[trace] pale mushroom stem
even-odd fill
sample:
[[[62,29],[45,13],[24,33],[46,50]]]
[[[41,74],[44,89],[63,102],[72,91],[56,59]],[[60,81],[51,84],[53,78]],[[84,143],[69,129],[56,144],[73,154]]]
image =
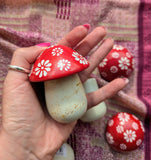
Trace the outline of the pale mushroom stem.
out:
[[[61,78],[60,78],[53,80],[45,81],[45,95],[47,107],[48,111],[52,118],[59,122],[64,123],[69,123],[78,119],[86,112],[87,108],[87,100],[85,92],[83,86],[79,77],[78,74],[74,74],[69,76]]]
[[[105,102],[102,102],[98,104],[97,105],[92,107],[93,108],[88,109],[86,113],[85,113],[81,119],[84,122],[91,122],[99,119],[105,115],[106,113],[107,108]],[[86,93],[89,93],[95,91],[99,88],[97,84],[97,82],[95,78],[89,78],[83,85]]]

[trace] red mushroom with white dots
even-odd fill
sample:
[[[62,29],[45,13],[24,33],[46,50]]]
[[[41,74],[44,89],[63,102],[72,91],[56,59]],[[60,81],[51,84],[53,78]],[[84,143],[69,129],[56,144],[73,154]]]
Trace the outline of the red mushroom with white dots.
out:
[[[87,68],[89,65],[88,61],[74,50],[68,47],[60,45],[55,45],[57,46],[52,46],[47,49],[38,57],[33,66],[31,72],[29,76],[30,81],[35,82],[37,82],[44,81],[45,87],[45,95],[47,108],[52,118],[59,122],[66,123],[68,123],[78,119],[86,112],[87,108],[87,101],[84,89],[79,77],[77,73]]]
[[[119,113],[112,117],[108,122],[106,130],[106,138],[108,143],[114,150],[122,152],[127,151],[131,151],[136,149],[142,144],[144,137],[144,128],[142,122],[135,116],[131,114],[124,112],[119,112]]]
[[[124,47],[120,45],[114,45],[112,49],[107,56],[103,59],[101,63],[100,62],[98,69],[99,67],[100,74],[102,78],[108,81],[112,81],[113,79],[121,77],[125,77],[128,78],[130,76],[134,69],[134,59],[132,54]]]

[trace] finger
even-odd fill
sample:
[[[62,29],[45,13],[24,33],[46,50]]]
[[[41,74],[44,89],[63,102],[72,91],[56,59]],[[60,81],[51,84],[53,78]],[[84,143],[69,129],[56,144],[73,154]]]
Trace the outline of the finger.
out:
[[[89,53],[91,49],[95,47],[105,36],[106,35],[106,31],[104,27],[98,27],[96,28],[82,40],[82,42],[76,47],[76,51],[80,54],[84,56],[85,56]]]
[[[80,77],[82,82],[84,82],[89,76],[93,71],[99,64],[103,59],[110,51],[112,48],[114,43],[112,39],[111,38],[107,38],[109,39],[106,39],[98,49],[91,55],[90,56],[88,60],[90,65],[89,66],[88,68],[81,72],[79,74]]]
[[[21,48],[17,49],[14,53],[11,61],[11,65],[13,65],[25,68],[25,69],[30,70],[31,66],[31,64],[35,61],[42,51],[43,51],[48,47],[31,46],[33,47]],[[13,79],[17,78],[17,80],[20,76],[21,79],[19,80],[26,79],[28,78],[28,74],[19,72],[18,71],[10,70],[9,69],[8,76],[13,78]]]
[[[112,97],[113,96],[119,91],[125,87],[128,82],[128,79],[121,78],[117,78],[119,79],[116,79],[112,81],[106,85],[94,92],[89,93],[87,94],[88,104],[88,108],[90,108],[98,104],[107,99]]]
[[[87,28],[84,26],[79,26],[75,28],[64,37],[58,44],[67,46],[71,48],[73,48],[86,36],[88,32],[88,28]]]

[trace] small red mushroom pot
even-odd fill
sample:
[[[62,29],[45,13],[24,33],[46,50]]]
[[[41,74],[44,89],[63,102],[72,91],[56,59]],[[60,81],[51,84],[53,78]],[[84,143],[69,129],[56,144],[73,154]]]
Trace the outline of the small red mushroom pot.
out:
[[[48,111],[52,118],[57,121],[63,123],[69,123],[78,119],[81,118],[86,111],[87,109],[87,100],[85,92],[81,81],[78,75],[78,72],[82,71],[88,67],[89,65],[88,61],[81,55],[79,54],[74,50],[68,47],[60,45],[56,45],[48,48],[42,52],[35,62],[32,68],[31,72],[29,76],[29,80],[32,82],[40,82],[44,81],[45,95],[46,103]]]
[[[60,78],[75,74],[87,68],[89,65],[88,61],[81,55],[72,49],[68,47],[60,45],[55,45],[57,46],[52,46],[48,48],[43,52],[40,55],[35,62],[29,76],[29,80],[33,82],[35,82],[46,81]]]
[[[108,143],[114,150],[122,152],[127,151],[131,151],[136,149],[142,144],[144,137],[144,128],[142,122],[135,116],[131,114],[123,112],[119,112],[119,113],[112,117],[108,122],[106,130],[106,138]]]
[[[120,45],[114,45],[112,49],[109,53],[103,60],[99,65],[99,69],[101,77],[106,80],[109,81],[111,81],[116,78],[121,77],[126,77],[128,78],[130,76],[134,69],[134,59],[131,53],[124,47]]]

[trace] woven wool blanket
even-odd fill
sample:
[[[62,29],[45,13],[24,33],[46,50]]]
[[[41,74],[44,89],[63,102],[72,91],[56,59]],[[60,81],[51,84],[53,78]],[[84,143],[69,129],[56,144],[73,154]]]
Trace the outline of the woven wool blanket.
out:
[[[107,37],[112,37],[117,45],[119,44],[127,48],[134,56],[136,64],[134,72],[130,78],[129,84],[124,88],[120,97],[114,97],[111,99],[105,101],[107,108],[107,114],[99,120],[89,123],[78,122],[76,126],[68,140],[68,142],[74,150],[76,160],[139,160],[149,160],[151,155],[150,149],[151,131],[150,125],[151,107],[150,108],[151,100],[151,51],[151,4],[150,0],[30,0],[19,1],[15,0],[0,0],[0,108],[1,108],[2,98],[2,91],[3,83],[7,73],[9,64],[13,53],[18,47],[26,47],[38,44],[42,42],[51,42],[51,44],[55,44],[65,35],[76,26],[88,23],[91,25],[91,30],[98,26],[105,26],[108,31]],[[144,124],[146,129],[144,142],[137,150],[124,154],[113,151],[109,146],[104,136],[106,124],[110,117],[118,112],[123,112],[123,111],[135,114]],[[0,117],[1,116],[1,110],[0,111]]]

